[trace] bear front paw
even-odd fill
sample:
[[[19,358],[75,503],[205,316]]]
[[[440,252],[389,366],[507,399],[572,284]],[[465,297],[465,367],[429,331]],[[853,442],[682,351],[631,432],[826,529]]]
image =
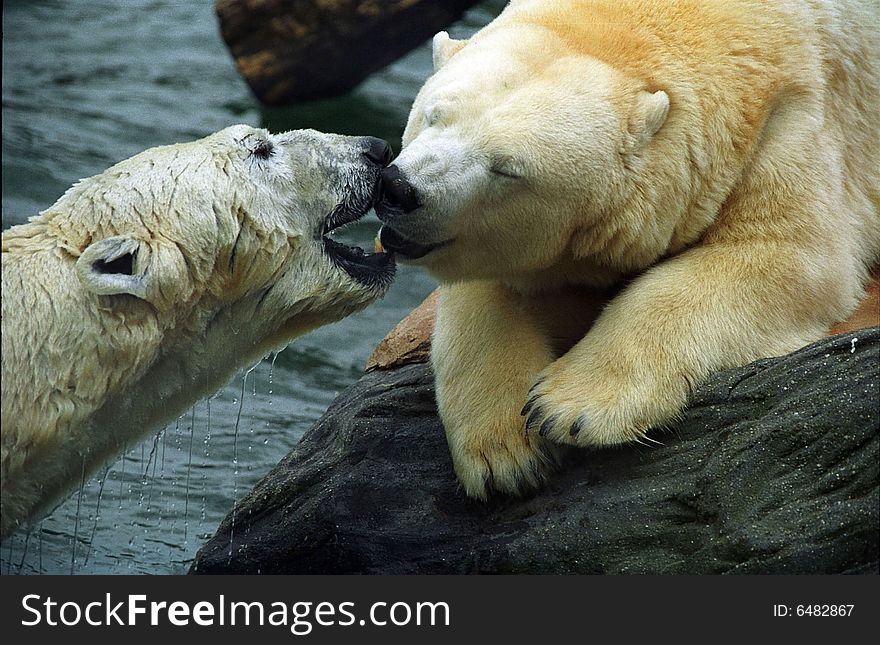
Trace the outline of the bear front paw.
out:
[[[614,378],[589,377],[581,373],[569,378],[567,370],[551,367],[537,381],[528,394],[521,414],[525,420],[526,433],[561,444],[583,447],[611,446],[633,442],[646,443],[660,443],[646,435],[651,428],[673,422],[684,403],[671,395],[671,391],[652,391],[639,382],[615,382]]]
[[[547,442],[536,436],[529,436],[519,431],[494,436],[490,441],[458,443],[450,436],[450,445],[455,473],[466,494],[470,497],[485,501],[495,492],[519,497],[541,487],[550,473],[558,467],[561,455],[561,447]]]

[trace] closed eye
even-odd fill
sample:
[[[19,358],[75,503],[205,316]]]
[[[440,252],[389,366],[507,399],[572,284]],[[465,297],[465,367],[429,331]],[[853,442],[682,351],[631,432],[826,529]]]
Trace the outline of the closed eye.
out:
[[[252,156],[259,159],[269,159],[275,152],[274,144],[269,139],[263,139],[257,143],[257,144],[251,151]]]
[[[490,168],[490,172],[496,175],[512,179],[518,179],[522,177],[522,175],[506,167],[500,167],[492,166]]]
[[[264,160],[268,159],[274,155],[276,150],[272,140],[266,136],[258,133],[251,132],[235,142],[246,148],[249,158],[260,160]],[[255,143],[250,142],[252,139],[256,139]]]
[[[511,179],[518,179],[522,177],[522,173],[518,169],[518,165],[514,159],[506,155],[493,156],[489,157],[489,171],[495,175]]]

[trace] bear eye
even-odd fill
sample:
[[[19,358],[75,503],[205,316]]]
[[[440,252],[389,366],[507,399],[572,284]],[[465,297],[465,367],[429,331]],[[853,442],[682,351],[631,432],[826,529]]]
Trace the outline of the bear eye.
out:
[[[273,155],[275,150],[272,141],[265,139],[259,142],[253,149],[251,152],[252,156],[259,159],[267,159]]]
[[[517,179],[522,177],[518,174],[510,170],[502,167],[491,167],[489,171],[496,175],[512,179]]]
[[[493,174],[512,179],[518,179],[522,177],[522,173],[518,169],[513,159],[512,158],[504,156],[490,158],[489,171]]]

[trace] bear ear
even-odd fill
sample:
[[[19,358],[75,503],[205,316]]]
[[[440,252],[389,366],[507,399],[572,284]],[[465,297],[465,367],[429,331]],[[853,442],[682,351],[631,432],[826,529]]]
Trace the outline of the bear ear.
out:
[[[128,294],[143,299],[147,298],[149,279],[142,270],[147,263],[150,252],[147,244],[126,236],[114,236],[91,243],[83,252],[76,262],[77,273],[86,290],[102,295]]]
[[[468,40],[455,40],[451,39],[447,31],[441,31],[436,34],[433,39],[433,66],[435,73],[444,65],[459,51],[467,44]]]
[[[634,109],[629,121],[629,131],[634,138],[637,146],[646,143],[660,128],[664,123],[667,117],[669,108],[669,98],[665,91],[659,90],[654,92],[640,91],[636,98]]]

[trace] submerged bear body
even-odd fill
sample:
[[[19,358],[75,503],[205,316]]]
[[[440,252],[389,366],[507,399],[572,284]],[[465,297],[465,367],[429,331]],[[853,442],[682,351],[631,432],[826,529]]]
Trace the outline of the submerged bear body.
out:
[[[2,537],[33,521],[102,463],[227,382],[236,370],[248,366],[303,332],[356,311],[379,299],[394,276],[391,257],[366,255],[324,238],[329,231],[368,212],[379,172],[390,154],[384,141],[300,131],[276,135],[243,125],[233,126],[198,141],[150,149],[74,186],[51,207],[27,223],[4,230],[2,241],[2,526]]]

